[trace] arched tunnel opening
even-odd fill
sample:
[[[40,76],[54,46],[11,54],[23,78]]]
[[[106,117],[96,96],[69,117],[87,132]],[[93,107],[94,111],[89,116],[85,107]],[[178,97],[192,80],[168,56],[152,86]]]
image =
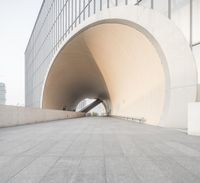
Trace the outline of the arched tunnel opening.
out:
[[[100,99],[105,106],[106,112],[111,115],[118,116],[141,118],[145,118],[148,123],[155,124],[159,123],[163,111],[165,99],[165,76],[159,55],[156,49],[149,39],[142,33],[134,28],[127,25],[115,23],[105,23],[97,25],[91,26],[87,29],[79,33],[70,40],[65,45],[58,54],[53,63],[49,71],[44,87],[42,103],[43,108],[63,110],[64,105],[68,111],[75,111],[79,102],[86,98]]]
[[[83,112],[87,113],[86,116],[107,116],[107,113],[105,104],[99,99],[92,99],[87,98],[83,100],[77,105],[77,106],[75,111],[78,112]]]

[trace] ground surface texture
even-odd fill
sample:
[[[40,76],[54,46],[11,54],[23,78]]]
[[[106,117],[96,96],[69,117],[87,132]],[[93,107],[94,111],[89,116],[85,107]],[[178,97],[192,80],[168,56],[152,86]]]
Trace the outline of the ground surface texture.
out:
[[[132,122],[113,118],[101,117],[103,118],[85,118],[68,120],[22,126],[0,129],[0,183],[40,183],[129,183],[186,183],[200,183],[200,137],[187,136],[184,132],[157,127]]]

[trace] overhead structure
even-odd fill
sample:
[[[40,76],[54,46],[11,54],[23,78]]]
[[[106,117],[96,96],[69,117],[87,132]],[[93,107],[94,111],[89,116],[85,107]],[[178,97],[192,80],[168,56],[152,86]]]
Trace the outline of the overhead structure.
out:
[[[35,105],[40,105],[40,107],[45,108],[62,110],[65,105],[68,110],[75,110],[79,102],[86,98],[93,98],[104,103],[107,113],[114,116],[140,118],[144,118],[147,123],[155,125],[170,127],[186,127],[187,123],[187,107],[188,103],[196,100],[197,80],[196,68],[191,50],[187,42],[182,34],[176,26],[168,19],[157,12],[130,4],[125,6],[121,5],[107,9],[101,11],[92,15],[75,19],[74,24],[66,30],[66,35],[62,22],[58,24],[58,36],[49,41],[53,45],[52,49],[49,45],[45,48],[53,52],[48,56],[49,60],[34,73],[33,78],[40,77],[39,87],[26,98],[40,102]]]

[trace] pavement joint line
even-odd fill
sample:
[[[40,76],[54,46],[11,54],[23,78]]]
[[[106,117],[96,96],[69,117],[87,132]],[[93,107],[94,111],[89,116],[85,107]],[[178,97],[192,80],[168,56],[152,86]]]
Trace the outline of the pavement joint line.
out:
[[[5,182],[7,183],[12,179],[15,177],[26,168],[29,166],[36,160],[43,156],[41,152],[39,156],[35,156],[37,157],[35,158],[31,161],[30,162],[29,164],[25,166],[12,176]],[[47,147],[47,152],[48,150],[49,149],[52,147],[50,147],[48,148]],[[54,144],[59,141],[59,140],[55,142],[54,143]],[[23,157],[22,155],[21,157]]]
[[[102,139],[103,143],[102,141],[103,145],[103,149],[104,161],[104,167],[105,171],[104,169],[105,173],[104,171],[105,175],[105,183],[109,182],[107,180],[107,172],[106,163],[105,150],[104,142],[105,138],[104,140],[104,134],[102,134]]]
[[[116,136],[117,140],[121,149],[123,156],[124,157],[131,168],[132,172],[133,175],[134,173],[135,178],[136,176],[138,180],[142,181],[140,177],[136,174],[133,168],[131,163],[130,162],[128,158],[128,156],[126,156],[124,152],[121,144],[119,138],[117,134]]]
[[[131,183],[131,177],[136,178],[136,182],[147,180],[154,180],[158,175],[164,181],[184,181],[196,183],[200,180],[199,172],[200,172],[198,163],[200,160],[200,138],[187,135],[178,131],[151,126],[143,124],[138,125],[129,123],[124,120],[119,120],[108,118],[84,118],[77,122],[73,123],[57,122],[49,124],[40,124],[37,129],[32,126],[25,135],[26,141],[22,141],[23,133],[27,129],[16,128],[16,131],[7,129],[5,133],[2,131],[5,136],[1,136],[3,148],[3,152],[7,147],[3,141],[7,142],[13,140],[14,143],[9,144],[9,150],[11,146],[15,147],[15,140],[19,145],[14,151],[4,155],[0,155],[2,168],[5,162],[7,169],[11,166],[11,170],[2,172],[3,180],[8,181],[13,180],[13,177],[21,178],[26,180],[30,179],[33,181],[35,177],[40,183],[51,175],[51,171],[55,166],[55,181],[61,164],[56,165],[61,158],[66,158],[67,161],[61,162],[62,167],[74,167],[70,174],[70,181],[77,181],[81,179],[87,180],[96,175],[95,164],[100,171],[102,173],[93,178],[106,183],[119,178],[126,182],[126,177]],[[42,166],[43,159],[36,160],[41,157],[45,157],[44,161],[49,167]],[[40,172],[40,167],[42,171],[39,178],[37,174],[31,175],[33,169],[35,173]],[[146,172],[150,167],[155,167],[155,172],[151,170],[150,174]],[[20,157],[14,162],[9,161],[14,157]],[[31,177],[24,174],[26,167]],[[140,166],[135,168],[140,161],[144,163]],[[143,164],[145,168],[143,173],[137,172],[143,169]],[[122,169],[123,165],[128,171],[127,173]],[[149,175],[154,175],[153,178],[144,176]],[[182,146],[176,146],[176,143],[182,144]],[[119,164],[119,170],[115,170]],[[64,173],[62,178],[67,177]],[[19,134],[18,138],[13,138]],[[175,142],[170,145],[170,141]],[[86,172],[86,177],[79,177],[85,175]],[[27,143],[30,139],[30,145]],[[69,150],[70,146],[74,146]],[[35,161],[34,165],[30,165]],[[20,173],[20,177],[16,175]],[[5,160],[1,157],[6,157]],[[21,177],[22,174],[26,177]],[[70,164],[72,158],[72,164]],[[136,160],[136,166],[134,163]],[[93,170],[95,174],[92,174]],[[68,163],[68,158],[70,162]]]
[[[45,175],[49,175],[48,174],[57,163],[61,158],[63,158],[62,154],[61,157],[60,155],[59,157],[56,161],[49,169],[41,179],[39,182],[40,183],[41,183],[41,181],[47,176]],[[76,136],[76,137],[64,151],[65,152],[61,153],[64,154],[67,150],[67,148],[68,150],[79,137],[80,135],[81,137],[81,133],[80,132],[78,136]],[[84,131],[84,130],[85,129],[81,130]]]
[[[80,160],[77,167],[75,172],[74,172],[70,181],[70,183],[72,183],[74,178],[75,178],[76,175],[78,171],[83,160],[83,157],[80,155],[79,158],[80,156]],[[90,138],[88,138],[87,144],[89,144],[89,142]],[[85,149],[86,151],[86,146],[88,145],[85,145]],[[92,135],[90,132],[90,137]],[[85,154],[83,152],[81,154]],[[89,126],[89,125],[88,124],[88,126]]]
[[[47,139],[48,139],[48,137],[39,142],[29,149],[24,151],[25,152],[21,152],[20,154],[24,153],[30,150],[38,145]],[[23,143],[19,145],[15,146],[16,147],[20,146],[28,142],[30,139],[27,140]],[[10,148],[9,149],[14,149],[12,148],[14,147]],[[47,132],[50,133],[52,132]],[[52,130],[53,132],[53,129]],[[8,151],[9,151],[10,150],[8,150]]]

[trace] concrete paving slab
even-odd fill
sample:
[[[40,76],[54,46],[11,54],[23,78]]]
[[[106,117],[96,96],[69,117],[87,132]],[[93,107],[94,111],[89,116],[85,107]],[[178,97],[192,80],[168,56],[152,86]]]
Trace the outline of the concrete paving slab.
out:
[[[75,119],[13,127],[0,129],[0,183],[57,183],[76,183],[81,182],[90,183],[127,183],[132,182],[137,183],[183,183],[185,182],[200,183],[200,137],[190,136],[182,132],[176,130],[163,128],[112,118],[90,118]]]
[[[35,182],[39,182],[48,171],[55,163],[58,158],[56,157],[39,157],[28,166],[22,170],[16,175],[9,180],[8,182],[11,183],[22,183]]]
[[[45,183],[64,183],[71,182],[75,175],[78,170],[78,168],[80,164],[81,159],[76,157],[62,157],[64,158],[60,158],[57,162],[46,175],[42,178],[40,182]]]

